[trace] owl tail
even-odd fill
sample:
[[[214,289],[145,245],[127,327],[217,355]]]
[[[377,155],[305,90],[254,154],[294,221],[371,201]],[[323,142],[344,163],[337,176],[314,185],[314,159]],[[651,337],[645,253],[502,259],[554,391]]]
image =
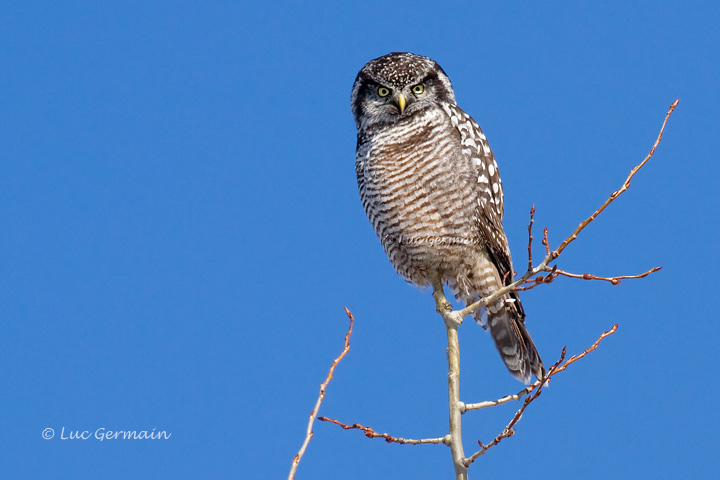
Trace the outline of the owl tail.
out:
[[[495,345],[507,368],[514,377],[526,384],[530,383],[531,374],[540,380],[546,372],[536,347],[524,325],[525,314],[517,294],[513,292],[477,311],[474,315],[476,321],[482,325],[484,329],[489,329]],[[503,285],[495,266],[485,258],[481,258],[474,266],[472,277],[462,284],[450,282],[457,298],[467,305],[493,293]]]
[[[524,325],[522,314],[522,308],[517,297],[501,300],[487,306],[487,324],[496,347],[510,373],[516,378],[526,384],[530,383],[532,373],[538,380],[545,375],[545,369],[536,347]]]

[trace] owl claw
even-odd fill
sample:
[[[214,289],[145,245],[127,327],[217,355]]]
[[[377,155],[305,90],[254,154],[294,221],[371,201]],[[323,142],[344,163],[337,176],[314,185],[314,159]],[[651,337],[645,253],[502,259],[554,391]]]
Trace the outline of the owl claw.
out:
[[[444,315],[453,311],[452,305],[444,297],[436,298],[435,297],[436,305],[436,310],[440,315]]]
[[[446,298],[444,294],[442,282],[436,278],[433,282],[433,297],[436,303],[436,311],[442,317],[446,324],[452,325],[456,327],[462,323],[463,319],[458,313],[454,311],[451,303]]]

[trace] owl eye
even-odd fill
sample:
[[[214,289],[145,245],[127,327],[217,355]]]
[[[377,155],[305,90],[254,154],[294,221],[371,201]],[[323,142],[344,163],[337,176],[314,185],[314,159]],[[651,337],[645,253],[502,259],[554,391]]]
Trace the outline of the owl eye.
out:
[[[412,92],[417,95],[419,95],[423,93],[424,91],[424,86],[421,84],[419,84],[412,87]]]
[[[378,95],[381,97],[385,97],[389,95],[390,94],[390,90],[388,88],[384,87],[379,87],[377,91]]]

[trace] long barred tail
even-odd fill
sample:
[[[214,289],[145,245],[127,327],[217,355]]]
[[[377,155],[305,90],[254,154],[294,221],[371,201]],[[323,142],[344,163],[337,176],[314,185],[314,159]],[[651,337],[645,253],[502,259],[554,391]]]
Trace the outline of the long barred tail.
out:
[[[519,299],[516,297],[512,299],[506,298],[487,306],[488,327],[497,349],[510,373],[516,378],[526,384],[530,383],[531,373],[539,380],[546,373],[537,349],[524,325],[524,318],[520,316],[522,311]],[[508,300],[515,300],[509,303]]]

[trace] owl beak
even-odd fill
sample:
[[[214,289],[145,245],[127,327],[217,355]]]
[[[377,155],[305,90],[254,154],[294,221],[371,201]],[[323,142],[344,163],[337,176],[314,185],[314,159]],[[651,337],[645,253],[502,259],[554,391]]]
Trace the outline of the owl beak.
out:
[[[403,95],[399,95],[399,96],[397,99],[397,104],[400,110],[400,113],[403,114],[406,106],[406,100],[404,96]]]

